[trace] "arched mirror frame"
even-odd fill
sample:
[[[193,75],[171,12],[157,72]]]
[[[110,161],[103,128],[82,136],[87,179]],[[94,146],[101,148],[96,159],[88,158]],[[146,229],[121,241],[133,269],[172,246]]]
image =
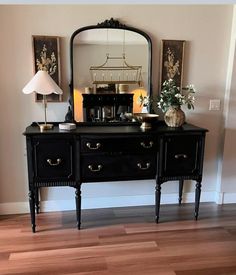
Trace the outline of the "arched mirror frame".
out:
[[[71,71],[70,92],[70,102],[72,113],[72,120],[75,121],[74,118],[74,63],[73,56],[74,58],[73,49],[73,44],[75,36],[84,31],[95,29],[118,29],[132,31],[137,33],[141,35],[147,40],[148,44],[148,82],[147,80],[148,94],[152,96],[152,42],[150,36],[145,32],[137,28],[122,24],[117,20],[114,20],[112,17],[110,20],[106,20],[103,22],[96,25],[91,25],[80,28],[75,31],[72,35],[70,41],[70,67]]]

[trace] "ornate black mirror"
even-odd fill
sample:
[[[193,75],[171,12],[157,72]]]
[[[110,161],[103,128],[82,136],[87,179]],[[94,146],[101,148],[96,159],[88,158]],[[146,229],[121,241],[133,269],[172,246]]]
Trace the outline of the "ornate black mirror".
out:
[[[142,112],[138,99],[140,95],[151,95],[152,91],[151,74],[152,76],[152,45],[150,37],[144,32],[136,28],[124,25],[112,18],[101,23],[84,27],[77,30],[72,34],[70,43],[71,81],[70,85],[71,99],[70,101],[73,119],[77,122],[114,122],[121,121],[123,113]]]

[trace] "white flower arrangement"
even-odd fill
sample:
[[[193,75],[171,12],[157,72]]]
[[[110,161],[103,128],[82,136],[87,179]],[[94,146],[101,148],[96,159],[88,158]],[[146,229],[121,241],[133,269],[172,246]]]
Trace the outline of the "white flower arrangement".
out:
[[[170,80],[167,80],[163,83],[161,92],[158,98],[156,103],[158,108],[160,108],[163,112],[167,112],[168,108],[172,106],[180,108],[181,105],[187,105],[188,109],[194,109],[194,105],[195,99],[194,94],[196,90],[195,89],[194,85],[192,84],[186,86],[181,89],[180,88],[176,86],[175,81],[172,79],[168,79]],[[155,101],[154,99],[147,96],[144,96],[140,95],[138,100],[140,105],[147,106],[154,103]]]
[[[187,105],[188,109],[194,109],[194,105],[195,99],[194,94],[196,90],[193,84],[188,85],[180,90],[180,88],[176,86],[175,81],[172,79],[168,79],[170,80],[166,80],[163,84],[163,87],[158,100],[157,103],[158,108],[159,108],[164,112],[166,112],[168,108],[172,106],[179,107],[182,105]]]

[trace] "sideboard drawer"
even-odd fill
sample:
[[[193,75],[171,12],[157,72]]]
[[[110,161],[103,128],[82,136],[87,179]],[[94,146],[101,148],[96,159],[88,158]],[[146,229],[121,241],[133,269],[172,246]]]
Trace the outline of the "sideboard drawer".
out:
[[[201,135],[180,135],[176,136],[167,136],[163,138],[162,143],[163,141],[162,157],[162,161],[159,168],[160,169],[159,174],[163,176],[177,176],[186,175],[184,176],[193,175],[199,173],[200,165],[199,167],[202,146],[201,145],[202,139]]]
[[[115,156],[98,154],[93,156],[87,155],[81,157],[81,167],[82,181],[88,182],[91,181],[99,181],[119,180],[148,179],[155,178],[156,172],[156,155],[125,155]]]
[[[157,142],[155,137],[151,135],[142,135],[144,136],[126,137],[109,137],[97,136],[93,137],[89,136],[82,136],[81,139],[81,152],[84,153],[109,152],[121,152],[126,153],[124,152],[146,153],[153,152],[156,150],[157,146]]]
[[[35,180],[42,180],[46,179],[51,180],[73,180],[74,177],[73,150],[74,147],[73,140],[67,139],[52,139],[46,138],[48,139],[34,139],[33,144],[33,158],[34,162]]]

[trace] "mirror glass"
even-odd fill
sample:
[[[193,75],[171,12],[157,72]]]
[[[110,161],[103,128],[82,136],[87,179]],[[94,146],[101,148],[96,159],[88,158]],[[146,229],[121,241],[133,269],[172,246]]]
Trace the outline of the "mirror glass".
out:
[[[150,42],[141,34],[135,31],[124,28],[102,28],[87,28],[74,35],[71,46],[72,70],[72,75],[73,111],[75,122],[118,121],[124,113],[129,112],[135,113],[144,111],[138,102],[138,97],[142,94],[143,96],[150,95],[151,85]]]

